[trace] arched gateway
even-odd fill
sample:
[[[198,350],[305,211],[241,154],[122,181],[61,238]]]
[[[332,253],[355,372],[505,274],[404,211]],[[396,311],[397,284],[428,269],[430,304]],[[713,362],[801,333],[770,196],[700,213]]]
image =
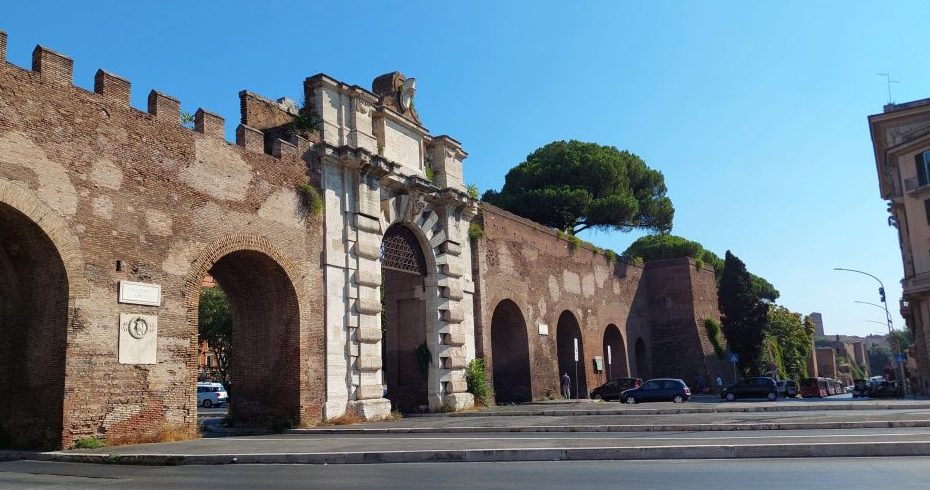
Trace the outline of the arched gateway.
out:
[[[566,310],[559,317],[557,328],[557,348],[559,376],[567,372],[571,380],[571,398],[587,398],[588,392],[586,381],[586,359],[584,351],[584,344],[580,328],[576,318],[571,312]],[[575,348],[576,344],[578,353],[577,361],[575,361]]]
[[[509,299],[505,299],[498,304],[493,313],[491,325],[491,333],[493,376],[493,383],[495,398],[498,403],[526,402],[532,400],[529,349],[526,323],[517,305]]]
[[[65,358],[68,323],[69,281],[60,253],[47,234],[32,220],[12,206],[0,202],[0,447],[52,448],[60,445],[63,429],[63,401],[65,390]]]

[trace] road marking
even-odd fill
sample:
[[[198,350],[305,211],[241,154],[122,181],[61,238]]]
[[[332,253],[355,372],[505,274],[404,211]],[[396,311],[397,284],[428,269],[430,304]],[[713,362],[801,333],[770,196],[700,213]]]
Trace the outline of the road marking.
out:
[[[290,438],[255,438],[237,437],[200,439],[204,441],[228,441],[233,440],[254,442],[259,441],[348,441],[394,441],[398,440],[411,441],[471,441],[493,441],[502,440],[506,441],[525,440],[543,441],[548,440],[590,440],[631,439],[646,441],[681,440],[691,439],[696,440],[740,440],[763,439],[814,439],[837,438],[870,437],[928,436],[930,432],[908,432],[905,433],[835,434],[811,435],[752,435],[705,437],[583,437],[365,437],[346,437],[342,436],[330,437],[303,437],[297,436]]]

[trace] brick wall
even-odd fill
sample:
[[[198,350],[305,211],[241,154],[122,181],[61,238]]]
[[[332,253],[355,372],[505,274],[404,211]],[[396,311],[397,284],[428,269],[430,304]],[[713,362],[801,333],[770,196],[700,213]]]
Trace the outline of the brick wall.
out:
[[[560,317],[567,311],[577,322],[581,333],[585,382],[589,390],[605,382],[606,372],[594,372],[593,358],[600,355],[606,364],[604,337],[608,328],[617,328],[622,338],[623,356],[614,351],[612,374],[645,377],[665,376],[680,377],[693,385],[697,374],[714,375],[726,366],[717,362],[703,326],[704,318],[719,318],[713,272],[707,269],[697,270],[691,260],[683,259],[651,264],[645,268],[620,263],[614,264],[583,245],[576,250],[552,230],[492,206],[483,204],[484,238],[475,242],[473,262],[477,270],[476,319],[477,354],[484,357],[490,373],[494,372],[493,347],[496,327],[511,327],[519,321],[493,322],[494,313],[502,302],[515,305],[525,326],[528,343],[526,350],[531,368],[531,394],[536,399],[559,394],[559,366],[557,341]],[[638,370],[635,344],[640,338],[646,348]],[[548,330],[548,334],[539,333],[541,324]]]
[[[196,131],[179,126],[179,101],[152,90],[148,113],[128,106],[131,82],[101,70],[96,76],[93,93],[72,85],[71,59],[40,47],[33,54],[33,72],[0,61],[0,219],[5,223],[0,257],[14,257],[24,246],[43,264],[60,255],[67,284],[64,310],[56,306],[35,334],[46,336],[38,343],[10,333],[23,327],[23,314],[6,312],[0,321],[0,343],[25,357],[1,368],[3,372],[35,371],[35,363],[47,364],[43,380],[28,381],[30,389],[21,389],[6,377],[0,380],[0,399],[6,400],[1,416],[14,433],[23,432],[15,426],[32,426],[41,432],[56,426],[60,435],[47,445],[68,445],[78,437],[137,433],[168,423],[193,426],[197,423],[195,383],[197,372],[197,303],[203,279],[211,270],[230,295],[236,324],[236,363],[261,367],[265,378],[255,378],[250,370],[233,373],[233,391],[241,387],[236,416],[244,419],[288,418],[298,422],[318,418],[323,400],[323,301],[319,263],[322,230],[319,217],[308,214],[294,185],[318,178],[306,153],[308,142],[297,139],[273,147],[275,155],[225,142],[223,119],[198,109]],[[157,364],[128,365],[117,362],[119,313],[158,314]],[[163,288],[161,307],[117,304],[117,285],[122,279],[157,284]],[[37,270],[35,266],[0,280],[4,295],[22,295],[38,289],[54,291],[61,280],[36,277],[32,288],[21,281]],[[31,420],[16,406],[50,407],[65,416]],[[30,223],[35,223],[48,238],[36,246]],[[68,354],[60,370],[51,359],[62,359],[63,348]],[[262,397],[261,407],[245,408]],[[249,395],[249,385],[263,394]]]

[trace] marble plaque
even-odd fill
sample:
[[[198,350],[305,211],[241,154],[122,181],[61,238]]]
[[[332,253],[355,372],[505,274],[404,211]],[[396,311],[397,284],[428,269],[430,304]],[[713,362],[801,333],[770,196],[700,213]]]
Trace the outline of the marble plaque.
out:
[[[538,326],[538,331],[539,335],[549,335],[549,330],[548,325],[543,323],[539,323]]]
[[[127,281],[119,281],[119,295],[118,302],[126,304],[134,304],[150,306],[161,306],[161,286],[157,284],[153,284]]]
[[[119,364],[155,364],[157,348],[157,315],[150,315],[130,313],[121,313],[119,319]]]

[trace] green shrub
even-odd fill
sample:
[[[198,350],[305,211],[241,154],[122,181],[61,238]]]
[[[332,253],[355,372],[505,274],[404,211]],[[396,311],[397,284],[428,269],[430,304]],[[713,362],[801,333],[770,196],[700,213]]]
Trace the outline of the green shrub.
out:
[[[604,251],[604,255],[608,262],[608,263],[613,264],[617,262],[617,253],[610,249],[607,249]]]
[[[180,124],[184,127],[189,129],[193,129],[195,124],[195,120],[194,116],[190,113],[185,111],[180,111]]]
[[[713,347],[716,354],[719,359],[724,359],[725,353],[720,340],[721,328],[720,323],[713,319],[705,319],[704,323],[708,337]]]
[[[569,250],[572,252],[576,251],[581,245],[582,242],[580,238],[574,235],[570,235],[568,239]]]
[[[644,260],[643,258],[639,256],[635,256],[630,259],[630,265],[632,265],[640,267],[644,265]]]
[[[425,168],[425,173],[426,179],[432,182],[434,181],[435,177],[435,172],[433,168],[429,165],[428,164]]]
[[[296,187],[297,191],[304,197],[305,204],[310,214],[315,215],[319,214],[323,208],[323,200],[316,188],[308,183],[299,183]]]
[[[467,187],[467,193],[469,197],[475,200],[479,200],[480,196],[478,187],[474,184],[469,184]]]
[[[475,398],[476,403],[485,406],[494,406],[493,394],[488,382],[483,359],[477,358],[470,361],[466,369],[466,375],[467,389]]]
[[[704,262],[701,258],[697,258],[696,260],[695,258],[695,265],[698,270],[703,269],[704,267]]]
[[[485,232],[482,226],[479,223],[473,222],[469,226],[469,238],[474,241],[484,238]]]
[[[73,447],[75,449],[96,449],[105,446],[105,443],[100,439],[96,437],[84,437],[74,442]]]

